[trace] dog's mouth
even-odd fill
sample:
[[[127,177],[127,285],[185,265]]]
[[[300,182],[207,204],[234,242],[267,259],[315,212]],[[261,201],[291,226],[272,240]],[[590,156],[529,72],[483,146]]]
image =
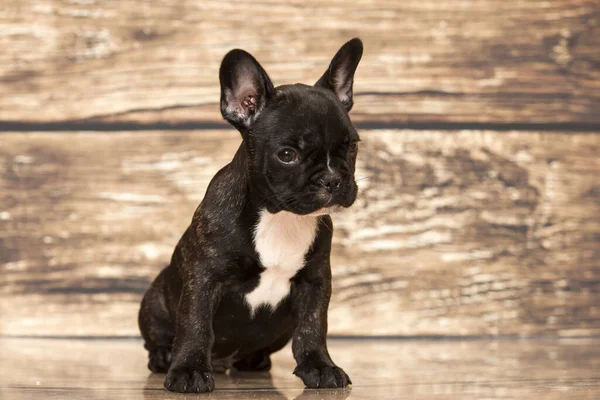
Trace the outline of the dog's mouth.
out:
[[[302,203],[298,203],[294,206],[290,207],[289,211],[299,215],[303,215],[316,216],[333,214],[351,206],[355,200],[355,196],[351,194],[340,199],[339,196],[329,193],[325,194],[321,193],[316,193],[311,202]]]
[[[320,190],[302,193],[297,193],[292,196],[288,196],[281,200],[274,202],[266,206],[270,213],[274,213],[284,210],[299,215],[306,215],[315,216],[332,214],[341,210],[344,208],[348,208],[354,204],[358,192],[356,183],[352,182],[342,190],[333,193],[325,190]]]
[[[317,216],[328,215],[339,211],[344,207],[340,204],[334,201],[333,196],[329,196],[325,200],[323,197],[315,196],[311,202],[296,202],[283,206],[283,210],[302,216]]]

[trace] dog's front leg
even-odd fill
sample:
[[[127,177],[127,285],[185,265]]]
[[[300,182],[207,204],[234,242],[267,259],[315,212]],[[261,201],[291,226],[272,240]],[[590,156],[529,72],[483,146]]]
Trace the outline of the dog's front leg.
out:
[[[294,374],[301,378],[305,385],[310,388],[338,388],[345,387],[352,382],[345,372],[334,364],[327,350],[327,315],[331,291],[331,275],[328,261],[320,270],[320,276],[301,277],[295,284],[295,294],[292,305],[296,321],[296,326],[293,337],[292,348],[293,354],[297,364]]]
[[[211,353],[214,341],[212,322],[220,297],[220,287],[216,279],[211,276],[211,265],[205,265],[185,270],[176,323],[176,333],[173,345],[173,360],[164,382],[166,389],[176,392],[211,392],[214,388],[214,381],[211,363]]]

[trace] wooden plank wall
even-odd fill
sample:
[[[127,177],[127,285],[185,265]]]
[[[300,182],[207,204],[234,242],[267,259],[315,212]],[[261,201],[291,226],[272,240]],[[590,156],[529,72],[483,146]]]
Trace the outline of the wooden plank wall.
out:
[[[355,120],[385,121],[522,122],[600,122],[600,53],[600,6],[597,0],[408,0],[404,1],[362,0],[358,1],[312,0],[235,2],[216,0],[145,1],[141,0],[4,0],[0,15],[0,46],[3,56],[0,65],[0,120],[26,122],[89,121],[168,122],[219,121],[217,73],[220,60],[232,47],[241,47],[255,54],[278,84],[317,81],[334,51],[350,37],[359,36],[365,41],[366,52],[357,76]]]
[[[522,335],[583,336],[600,334],[600,77],[600,4],[597,0],[515,1],[401,1],[238,2],[187,1],[171,2],[70,0],[5,0],[0,10],[0,269],[0,335],[101,336],[137,335],[136,314],[143,290],[166,262],[213,174],[231,158],[241,139],[221,122],[218,110],[218,63],[227,50],[239,46],[253,52],[277,84],[316,81],[339,46],[350,37],[361,36],[366,53],[357,73],[355,107],[352,113],[364,139],[359,158],[360,199],[354,208],[335,217],[334,286],[329,332],[340,335]]]

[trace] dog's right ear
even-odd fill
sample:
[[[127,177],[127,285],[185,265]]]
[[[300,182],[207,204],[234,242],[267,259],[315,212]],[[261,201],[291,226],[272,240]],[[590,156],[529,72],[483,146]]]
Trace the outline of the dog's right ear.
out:
[[[240,131],[244,131],[248,129],[260,114],[268,100],[273,97],[275,92],[273,84],[265,71],[252,55],[243,50],[236,49],[229,52],[222,61],[219,74],[221,90],[221,98],[220,102],[222,116],[230,123]]]

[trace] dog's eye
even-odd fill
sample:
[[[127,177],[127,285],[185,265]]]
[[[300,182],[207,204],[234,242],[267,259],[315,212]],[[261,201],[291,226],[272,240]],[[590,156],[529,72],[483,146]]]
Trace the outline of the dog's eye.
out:
[[[355,154],[358,150],[358,141],[354,141],[350,143],[348,151]]]
[[[277,154],[279,161],[285,164],[293,164],[297,162],[299,158],[297,152],[293,149],[289,148],[285,148],[285,149],[280,150]]]

